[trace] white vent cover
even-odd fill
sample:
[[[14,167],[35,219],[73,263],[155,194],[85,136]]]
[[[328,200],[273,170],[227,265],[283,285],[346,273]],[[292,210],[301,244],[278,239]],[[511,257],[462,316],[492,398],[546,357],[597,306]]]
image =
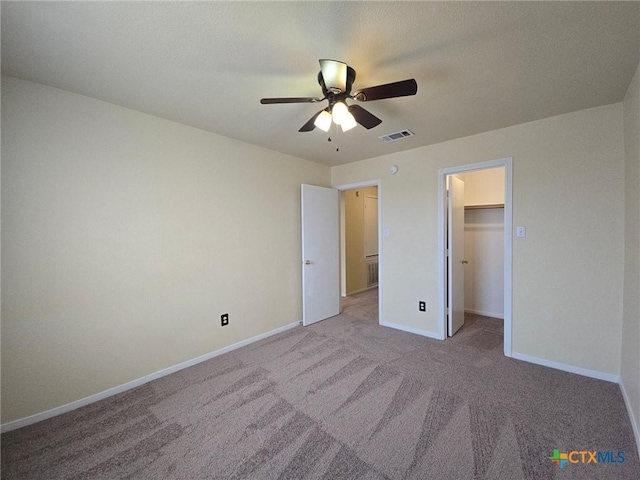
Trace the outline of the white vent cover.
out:
[[[378,137],[385,143],[389,143],[406,138],[414,136],[414,133],[407,129],[385,135]]]

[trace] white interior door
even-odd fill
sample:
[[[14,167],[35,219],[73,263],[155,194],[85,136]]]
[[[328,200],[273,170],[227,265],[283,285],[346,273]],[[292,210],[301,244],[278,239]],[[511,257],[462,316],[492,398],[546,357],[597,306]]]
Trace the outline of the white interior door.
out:
[[[448,226],[447,233],[448,267],[448,336],[452,336],[464,325],[464,310],[465,306],[464,293],[464,266],[466,262],[464,258],[464,181],[454,176],[448,176]]]
[[[339,314],[340,310],[339,233],[339,208],[338,191],[334,189],[303,184],[301,190],[302,220],[302,279],[303,301],[303,325],[308,325]]]

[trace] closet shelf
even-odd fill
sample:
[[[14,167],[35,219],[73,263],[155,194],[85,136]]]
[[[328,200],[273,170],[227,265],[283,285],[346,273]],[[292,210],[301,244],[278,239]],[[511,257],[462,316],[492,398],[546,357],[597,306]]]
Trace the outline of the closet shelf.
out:
[[[498,203],[500,204],[489,204],[469,205],[465,205],[465,210],[489,209],[504,208],[504,204],[502,203]]]

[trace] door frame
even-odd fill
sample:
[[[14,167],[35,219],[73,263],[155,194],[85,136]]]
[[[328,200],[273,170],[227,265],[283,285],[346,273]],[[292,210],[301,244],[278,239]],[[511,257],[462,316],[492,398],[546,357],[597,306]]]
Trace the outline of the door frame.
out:
[[[438,268],[439,274],[438,283],[439,309],[438,313],[439,319],[439,338],[443,340],[447,339],[447,324],[446,305],[447,301],[446,248],[446,224],[448,216],[446,201],[446,179],[447,175],[459,174],[474,171],[500,167],[504,167],[505,171],[504,237],[504,356],[512,357],[512,233],[513,229],[512,190],[512,156],[499,159],[452,167],[443,168],[438,170]]]
[[[355,183],[339,185],[332,187],[339,191],[340,219],[340,294],[341,298],[346,297],[346,247],[345,224],[344,192],[348,190],[376,186],[378,194],[378,248],[379,252],[378,257],[378,267],[379,271],[378,282],[378,308],[379,310],[378,323],[383,325],[383,297],[384,299],[383,278],[383,256],[383,207],[382,184],[381,179],[377,179]]]

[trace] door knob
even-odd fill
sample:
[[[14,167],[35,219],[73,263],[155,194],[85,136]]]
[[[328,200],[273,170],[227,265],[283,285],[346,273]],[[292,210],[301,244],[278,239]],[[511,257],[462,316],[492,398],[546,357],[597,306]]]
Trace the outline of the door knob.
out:
[[[464,265],[468,264],[469,262],[467,260],[463,260],[460,262]]]
[[[305,265],[310,265],[312,262],[309,260],[305,260]]]

